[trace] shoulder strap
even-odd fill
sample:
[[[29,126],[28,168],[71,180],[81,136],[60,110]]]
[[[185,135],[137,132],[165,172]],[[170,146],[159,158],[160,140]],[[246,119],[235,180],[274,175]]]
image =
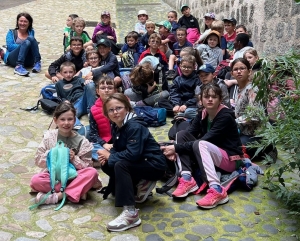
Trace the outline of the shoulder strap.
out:
[[[12,29],[14,37],[15,42],[17,40],[18,34],[17,29]]]

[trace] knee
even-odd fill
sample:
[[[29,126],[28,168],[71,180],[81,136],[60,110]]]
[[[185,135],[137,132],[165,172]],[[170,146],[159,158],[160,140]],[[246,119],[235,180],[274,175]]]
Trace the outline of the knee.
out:
[[[198,140],[194,142],[193,145],[193,151],[197,151],[195,150],[199,151],[200,148],[201,150],[201,147],[206,147],[208,142],[206,141],[200,140]]]
[[[30,187],[33,188],[35,187],[38,182],[39,184],[40,176],[39,174],[35,174],[31,179],[30,183]]]
[[[34,37],[32,36],[28,36],[26,40],[27,41],[31,42],[30,43],[34,41],[36,41]]]
[[[187,130],[182,130],[178,132],[177,131],[176,137],[176,141],[177,143],[181,143],[185,142],[187,134],[189,134]]]
[[[27,38],[23,43],[26,47],[30,47],[31,45],[31,41]]]

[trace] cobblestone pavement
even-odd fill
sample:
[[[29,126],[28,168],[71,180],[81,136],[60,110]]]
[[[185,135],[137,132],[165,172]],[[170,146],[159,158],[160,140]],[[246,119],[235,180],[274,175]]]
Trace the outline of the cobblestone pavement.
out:
[[[18,108],[34,105],[38,99],[40,88],[49,83],[42,74],[32,74],[28,77],[13,76],[13,69],[1,64],[0,69],[0,195],[0,240],[16,240],[20,241],[47,240],[71,241],[76,240],[111,240],[115,241],[156,240],[217,240],[221,241],[230,240],[276,240],[285,241],[296,240],[299,235],[299,218],[287,215],[288,211],[282,204],[275,200],[274,196],[260,187],[256,187],[254,191],[250,192],[237,191],[230,195],[229,203],[211,210],[206,211],[198,209],[194,203],[200,196],[191,196],[181,201],[173,201],[169,196],[156,194],[145,203],[137,206],[140,210],[142,223],[139,227],[120,233],[111,233],[105,230],[106,224],[114,218],[122,210],[114,208],[114,200],[110,196],[106,201],[94,191],[89,192],[87,201],[77,204],[68,203],[59,211],[54,211],[54,205],[43,206],[36,210],[30,212],[28,208],[33,202],[34,196],[29,194],[29,183],[31,176],[40,170],[34,165],[33,157],[37,147],[42,138],[43,133],[48,127],[51,117],[40,111],[29,113]],[[99,21],[99,12],[108,9],[112,14],[112,21],[116,23],[119,39],[123,39],[126,32],[132,28],[137,19],[136,14],[139,9],[146,9],[150,15],[156,14],[159,21],[164,18],[169,7],[158,0],[152,1],[140,1],[141,6],[134,1],[126,1],[117,0],[119,4],[112,0],[91,1],[75,0],[36,0],[19,6],[1,10],[0,41],[4,43],[7,30],[14,27],[17,13],[27,11],[32,14],[43,61],[43,70],[62,53],[62,31],[66,17],[70,13],[76,13],[90,21]],[[169,124],[158,129],[150,128],[158,141],[166,140]],[[99,169],[100,175],[107,184],[107,179]],[[92,15],[92,9],[96,9],[97,13]],[[87,28],[88,32],[92,33],[93,28]],[[87,123],[87,117],[82,118]]]

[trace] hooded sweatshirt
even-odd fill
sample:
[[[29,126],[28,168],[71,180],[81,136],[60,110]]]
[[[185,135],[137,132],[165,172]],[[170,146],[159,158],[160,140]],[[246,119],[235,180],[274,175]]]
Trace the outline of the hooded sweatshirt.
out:
[[[167,166],[165,157],[160,149],[159,144],[155,140],[147,127],[147,125],[142,118],[138,117],[133,113],[129,112],[124,119],[123,124],[120,128],[114,123],[112,127],[113,147],[111,150],[111,153],[108,159],[108,165],[113,167],[116,162],[120,161],[141,162],[148,162],[155,168],[159,170],[166,170]]]
[[[212,121],[208,131],[208,114],[205,109],[199,112],[192,122],[187,131],[192,134],[195,138],[203,140],[211,143],[226,151],[226,152],[231,160],[239,160],[243,158],[242,145],[239,135],[237,125],[235,121],[234,111],[221,104],[215,117]],[[190,141],[185,143],[175,144],[175,150],[177,154],[185,153],[189,153],[193,152],[193,145],[194,141]]]

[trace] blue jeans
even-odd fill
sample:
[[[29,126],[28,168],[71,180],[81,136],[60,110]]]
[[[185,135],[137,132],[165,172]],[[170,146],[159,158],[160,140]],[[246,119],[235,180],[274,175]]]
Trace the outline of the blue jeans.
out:
[[[76,115],[79,119],[82,115],[88,114],[90,113],[90,109],[94,104],[96,100],[96,95],[95,86],[94,82],[92,82],[86,85],[85,85],[83,94],[80,98],[75,101],[74,106],[76,110]]]
[[[40,56],[38,44],[35,38],[31,36],[28,36],[26,40],[15,49],[11,52],[9,54],[7,60],[7,65],[14,67],[18,65],[22,65],[26,67],[30,67],[41,60],[41,56]]]
[[[187,108],[184,113],[184,117],[188,119],[192,119],[196,117],[195,116],[197,115],[197,112],[198,108]]]
[[[93,143],[93,147],[94,147],[92,151],[92,159],[96,161],[98,161],[98,156],[97,151],[103,149],[104,149],[101,145],[97,143]]]

